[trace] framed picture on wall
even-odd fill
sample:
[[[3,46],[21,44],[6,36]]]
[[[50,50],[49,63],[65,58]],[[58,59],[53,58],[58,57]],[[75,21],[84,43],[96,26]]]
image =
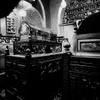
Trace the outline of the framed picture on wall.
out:
[[[81,39],[83,40],[78,40],[78,51],[85,52],[100,52],[100,39]]]
[[[7,16],[6,19],[6,32],[10,34],[12,33],[16,33],[15,18]]]

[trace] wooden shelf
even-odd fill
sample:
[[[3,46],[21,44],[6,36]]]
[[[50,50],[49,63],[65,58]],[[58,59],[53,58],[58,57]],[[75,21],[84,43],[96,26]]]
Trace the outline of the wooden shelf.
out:
[[[65,26],[74,25],[74,22],[72,23],[61,24],[58,26]]]

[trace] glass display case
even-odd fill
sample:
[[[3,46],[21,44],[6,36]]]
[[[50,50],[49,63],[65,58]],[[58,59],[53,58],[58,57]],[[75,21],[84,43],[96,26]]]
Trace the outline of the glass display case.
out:
[[[49,46],[50,46],[50,48],[53,53],[57,52],[61,52],[62,50],[62,43],[58,43],[57,40],[57,35],[55,34],[50,30],[47,31],[46,29],[41,29],[35,26],[33,26],[26,22],[22,22],[21,26],[20,27],[19,34],[20,32],[20,41],[14,43],[14,54],[20,54],[24,55],[26,54],[26,50],[29,48],[31,52],[31,54],[39,54],[46,53],[46,47]]]
[[[46,29],[39,28],[30,24],[27,22],[23,21],[20,27],[19,31],[20,37],[20,41],[26,40],[26,41],[30,39],[31,38],[33,40],[39,40],[43,41],[56,42],[57,40],[57,35],[55,34],[49,29],[48,30]]]

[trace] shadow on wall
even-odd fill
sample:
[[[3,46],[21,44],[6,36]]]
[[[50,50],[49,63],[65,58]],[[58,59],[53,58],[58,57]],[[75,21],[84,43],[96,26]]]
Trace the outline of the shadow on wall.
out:
[[[5,67],[5,54],[3,53],[1,54],[0,55],[0,70],[4,69]]]
[[[100,33],[100,13],[97,13],[93,14],[84,19],[82,23],[77,31],[77,34],[81,34],[94,33]]]

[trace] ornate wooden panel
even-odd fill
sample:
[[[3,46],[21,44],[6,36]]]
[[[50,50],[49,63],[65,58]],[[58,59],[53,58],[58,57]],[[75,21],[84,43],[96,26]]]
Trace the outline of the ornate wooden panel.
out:
[[[76,100],[74,99],[79,100],[99,100],[100,98],[100,67],[99,69],[100,63],[99,64],[100,60],[100,57],[86,57],[82,56],[84,57],[80,56],[71,56],[69,70],[69,75],[70,89],[69,93],[70,91],[70,100]]]
[[[77,20],[83,20],[90,15],[96,13],[100,11],[100,0],[71,0],[67,6],[64,14],[63,20],[63,24],[67,25],[68,24],[72,24]]]
[[[41,99],[46,100],[55,100],[55,98],[60,98],[60,100],[62,100],[62,96],[66,91],[63,90],[63,78],[64,80],[63,72],[63,68],[65,68],[68,66],[65,63],[64,57],[65,58],[67,58],[67,54],[59,53],[55,54],[49,54],[42,56],[35,56],[31,58],[30,59],[24,56],[15,55],[11,56],[6,56],[5,64],[6,68],[6,73],[7,85],[6,90],[7,96],[5,97],[9,100],[28,100],[32,99],[41,100]]]

